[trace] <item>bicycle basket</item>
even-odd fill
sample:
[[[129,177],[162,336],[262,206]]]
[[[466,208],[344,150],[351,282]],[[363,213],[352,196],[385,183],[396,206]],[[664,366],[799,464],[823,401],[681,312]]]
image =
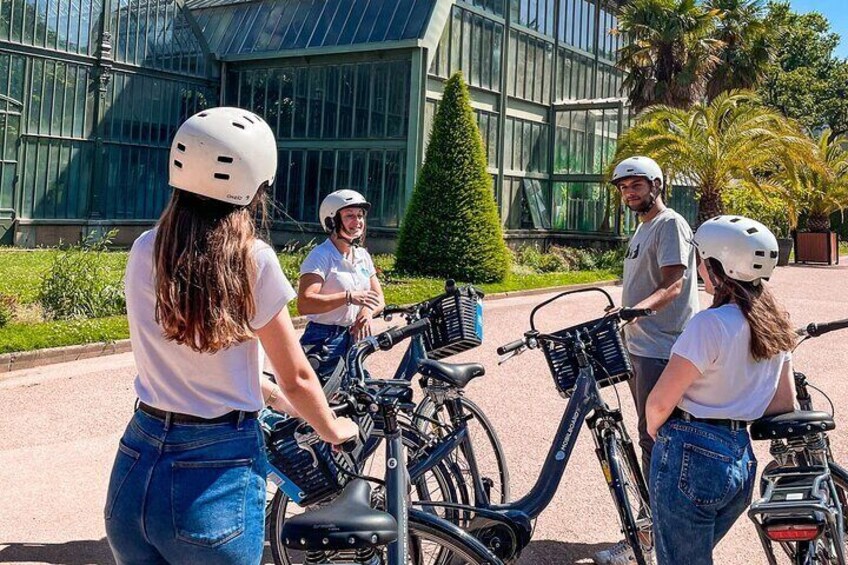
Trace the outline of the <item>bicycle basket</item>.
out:
[[[555,332],[551,335],[560,337],[570,334],[583,333],[587,330],[598,326],[592,334],[591,342],[587,348],[590,356],[594,361],[592,366],[597,384],[601,388],[627,380],[632,376],[632,365],[622,339],[618,323],[615,318],[600,318]],[[579,369],[576,359],[564,344],[544,342],[542,347],[556,385],[561,395],[568,397],[572,392],[577,380]]]
[[[265,434],[266,452],[270,466],[269,478],[292,500],[303,507],[325,500],[342,489],[351,478],[350,473],[357,472],[363,442],[351,453],[335,452],[329,444],[319,441],[311,445],[312,452],[299,446],[295,437],[295,432],[308,428],[308,424],[299,419],[289,417],[274,411],[265,409],[259,416],[260,423]],[[360,430],[360,439],[369,437],[373,426],[373,421],[369,415],[358,419]]]
[[[424,343],[428,358],[438,360],[473,348],[481,345],[483,336],[482,319],[482,296],[473,286],[467,286],[459,289],[455,293],[446,295],[433,303],[427,316],[430,320],[430,327],[424,334]]]

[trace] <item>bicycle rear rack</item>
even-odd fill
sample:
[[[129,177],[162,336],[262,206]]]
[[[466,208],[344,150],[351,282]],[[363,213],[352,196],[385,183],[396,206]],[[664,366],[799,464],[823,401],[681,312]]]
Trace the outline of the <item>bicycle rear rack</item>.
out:
[[[822,533],[827,533],[834,542],[838,563],[845,564],[844,546],[844,533],[841,527],[843,512],[838,499],[829,469],[825,466],[812,466],[810,467],[778,467],[763,473],[762,480],[766,482],[766,490],[762,497],[751,504],[748,515],[756,525],[759,537],[771,565],[777,564],[772,547],[773,541],[766,535],[766,527],[777,523],[820,524]]]

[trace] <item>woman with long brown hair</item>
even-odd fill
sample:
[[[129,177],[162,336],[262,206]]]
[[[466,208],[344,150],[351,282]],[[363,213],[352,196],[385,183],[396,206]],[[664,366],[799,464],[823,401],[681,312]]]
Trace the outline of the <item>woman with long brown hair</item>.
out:
[[[713,549],[750,503],[757,469],[746,424],[767,414],[785,413],[794,409],[794,388],[790,352],[796,340],[787,312],[777,301],[766,283],[777,263],[778,247],[774,235],[759,222],[738,216],[719,216],[704,223],[693,236],[700,260],[699,269],[707,292],[713,295],[712,307],[694,316],[674,345],[670,362],[647,400],[646,413],[649,433],[656,438],[650,472],[650,491],[658,565],[711,564]]]
[[[263,552],[266,461],[256,413],[265,405],[303,417],[326,441],[339,445],[358,433],[353,421],[334,418],[318,381],[299,344],[286,306],[296,295],[282,271],[273,249],[257,237],[256,219],[265,217],[265,194],[276,174],[276,144],[269,126],[256,114],[236,108],[213,108],[194,115],[179,128],[171,146],[169,172],[173,194],[156,227],[137,238],[129,255],[125,282],[130,333],[138,374],[135,383],[138,406],[119,444],[109,486],[105,510],[107,536],[117,564],[188,563],[259,563]],[[265,350],[278,375],[279,386],[261,377]]]

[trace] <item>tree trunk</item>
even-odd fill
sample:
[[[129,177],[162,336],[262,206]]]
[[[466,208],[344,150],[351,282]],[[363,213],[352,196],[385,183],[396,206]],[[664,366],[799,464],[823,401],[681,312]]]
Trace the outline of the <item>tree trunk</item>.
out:
[[[692,227],[695,231],[704,222],[716,216],[724,214],[724,205],[720,194],[712,191],[703,191],[700,198],[698,206],[697,225]]]
[[[829,216],[825,215],[817,215],[810,215],[807,220],[807,227],[810,232],[829,232],[831,225]]]

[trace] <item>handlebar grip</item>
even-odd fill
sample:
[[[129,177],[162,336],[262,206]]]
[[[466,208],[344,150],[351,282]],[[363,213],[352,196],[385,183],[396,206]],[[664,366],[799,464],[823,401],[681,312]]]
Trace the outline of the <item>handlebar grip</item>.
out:
[[[505,355],[521,348],[525,346],[526,342],[524,338],[517,340],[501,346],[497,348],[497,353],[500,355]]]
[[[656,313],[653,309],[647,308],[622,308],[618,314],[620,318],[624,321],[630,321],[635,319],[639,317],[652,316]]]
[[[806,328],[807,335],[811,337],[818,337],[830,332],[848,328],[848,319],[844,319],[826,323],[811,323]]]
[[[386,350],[390,349],[397,343],[407,338],[424,333],[429,327],[429,319],[424,318],[413,323],[399,328],[392,329],[382,333],[378,338],[378,342],[382,350]]]
[[[337,446],[339,450],[345,453],[352,453],[356,449],[359,444],[358,442],[358,438],[354,437],[349,440],[338,446]]]

